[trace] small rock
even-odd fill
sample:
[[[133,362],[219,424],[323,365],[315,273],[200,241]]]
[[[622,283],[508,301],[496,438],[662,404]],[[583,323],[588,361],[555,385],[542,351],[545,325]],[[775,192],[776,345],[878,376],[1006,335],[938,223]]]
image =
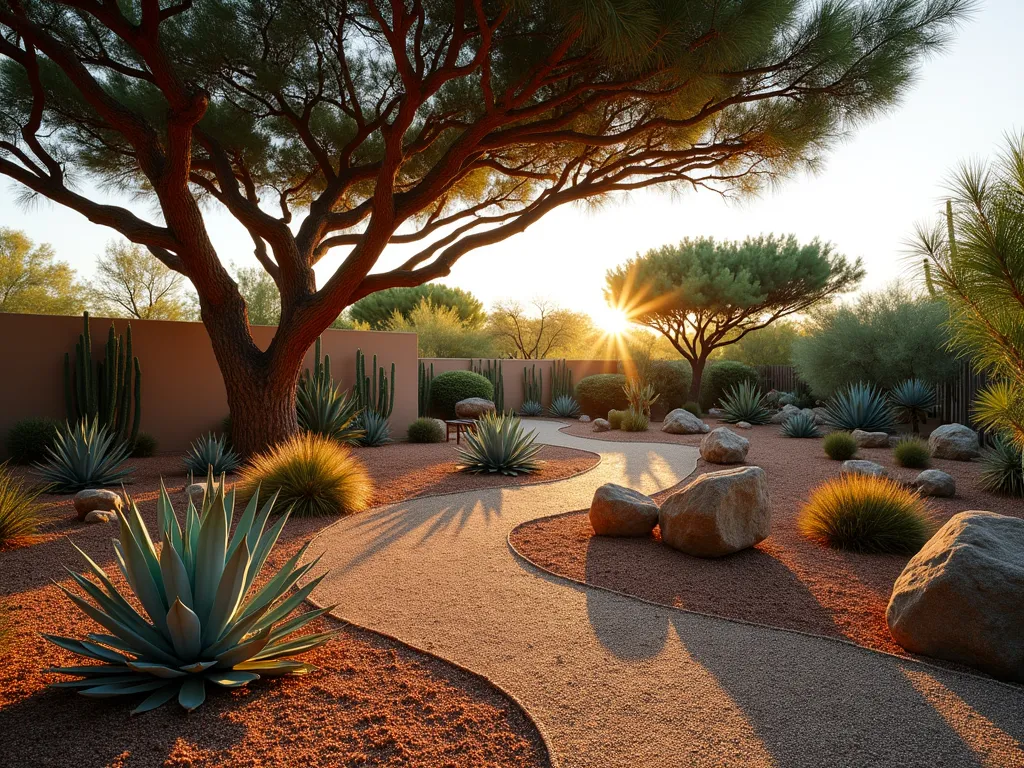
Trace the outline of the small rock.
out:
[[[591,419],[588,415],[584,414],[580,416],[578,420],[583,423],[588,423],[592,420]]]
[[[895,641],[909,651],[974,666],[1004,680],[1024,682],[1024,569],[1024,520],[985,511],[964,511],[948,520],[911,560],[896,581],[886,613],[887,624]]]
[[[712,408],[707,411],[707,415],[712,418],[723,418],[727,415],[724,410],[719,408]]]
[[[956,491],[955,479],[948,473],[935,469],[928,469],[921,472],[911,484],[919,491],[922,496],[951,497],[955,495]]]
[[[827,423],[827,408],[820,406],[811,409],[814,414],[814,417],[816,425],[822,426]]]
[[[929,437],[928,443],[933,457],[941,459],[948,459],[962,461],[968,461],[980,455],[980,446],[977,433],[964,425],[954,423],[940,426],[933,430]]]
[[[625,487],[609,483],[598,488],[593,498],[588,517],[597,535],[625,537],[639,537],[648,536],[658,522],[658,506],[653,500],[643,494]]]
[[[870,432],[858,429],[853,430],[851,434],[859,448],[888,448],[890,444],[890,437],[888,433],[884,432]]]
[[[683,408],[677,408],[668,413],[664,418],[662,424],[662,431],[671,434],[695,434],[708,433],[711,428],[699,418]]]
[[[744,421],[740,421],[735,424],[736,428],[747,429],[752,429],[752,425],[748,422]]]
[[[191,484],[186,487],[185,492],[188,498],[192,501],[195,506],[199,507],[202,503],[205,494],[207,490],[207,482],[197,482]],[[218,490],[218,484],[214,482],[211,492],[216,494]]]
[[[781,410],[773,414],[770,419],[770,424],[783,424],[793,415],[791,413]]]
[[[496,410],[495,405],[492,401],[482,398],[467,398],[456,403],[455,410],[456,416],[461,419],[477,419],[485,413],[492,413]]]
[[[887,477],[887,471],[885,467],[875,462],[864,460],[848,460],[843,462],[841,469],[841,474],[858,474],[881,477]]]
[[[592,423],[592,431],[597,432],[605,432],[611,430],[611,426],[608,420],[601,418],[595,418]]]
[[[113,491],[105,489],[88,489],[78,492],[73,499],[73,503],[79,521],[85,521],[88,514],[93,511],[120,512],[123,503],[120,495]]]
[[[106,523],[115,522],[117,519],[117,512],[100,510],[92,510],[85,515],[84,522],[89,523]]]
[[[771,503],[765,470],[759,467],[743,467],[703,474],[683,489],[666,500],[660,509],[659,518],[661,538],[669,546],[688,554],[703,557],[720,557],[753,546],[769,536],[771,529]]]
[[[744,462],[749,448],[749,440],[738,435],[725,427],[720,427],[713,430],[702,439],[699,450],[702,458],[706,461],[717,464],[735,464]]]

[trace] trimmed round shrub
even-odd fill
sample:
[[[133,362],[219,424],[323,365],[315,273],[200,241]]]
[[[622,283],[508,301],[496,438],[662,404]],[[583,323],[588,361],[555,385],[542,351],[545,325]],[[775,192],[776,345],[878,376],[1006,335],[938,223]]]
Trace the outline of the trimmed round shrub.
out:
[[[436,443],[445,442],[446,438],[446,429],[437,419],[431,418],[418,418],[409,425],[407,433],[409,442],[414,443]]]
[[[628,406],[628,401],[623,388],[626,382],[626,376],[622,374],[595,374],[582,378],[575,387],[575,398],[583,413],[592,417],[600,416],[611,410],[625,410]]]
[[[708,365],[705,369],[701,382],[700,399],[700,404],[705,410],[718,406],[731,390],[746,382],[755,387],[758,382],[757,370],[750,366],[734,361],[718,361]]]
[[[350,447],[313,433],[302,433],[287,441],[280,443],[264,453],[256,455],[242,471],[235,490],[243,503],[247,503],[256,491],[268,498],[275,493],[279,494],[275,507],[290,511],[293,516],[314,516],[349,515],[367,509],[373,494],[373,484],[365,465],[354,456]]]
[[[684,403],[681,407],[685,410],[698,417],[699,418],[703,418],[704,414],[699,403],[693,401],[689,401]]]
[[[648,382],[659,396],[657,400],[652,407],[652,412],[662,416],[675,409],[684,406],[687,400],[692,382],[692,368],[687,360],[657,360],[650,363]]]
[[[154,456],[157,450],[158,443],[155,437],[149,433],[145,432],[139,432],[134,442],[131,455],[135,458],[149,458]]]
[[[628,409],[619,410],[613,409],[608,411],[607,420],[609,421],[610,427],[613,430],[621,429],[623,420],[628,412]]]
[[[801,510],[798,520],[798,528],[802,534],[829,547],[867,553],[914,554],[925,544],[932,532],[933,524],[927,508],[919,496],[889,478],[852,474],[830,479],[812,490],[809,500]]]
[[[431,407],[433,414],[438,417],[450,419],[455,417],[455,406],[459,401],[470,398],[481,398],[494,401],[494,388],[490,381],[484,376],[471,371],[458,370],[441,373],[433,378],[431,386]]]
[[[852,458],[856,455],[858,447],[854,438],[849,432],[837,431],[829,434],[824,438],[823,445],[825,453],[833,460],[844,461]]]
[[[898,441],[892,450],[895,463],[900,467],[923,469],[929,467],[931,455],[927,442],[919,438],[905,438]]]
[[[49,457],[46,449],[53,446],[62,424],[56,420],[44,418],[32,418],[19,421],[12,426],[7,435],[7,450],[11,460],[17,464],[29,464],[44,461]]]

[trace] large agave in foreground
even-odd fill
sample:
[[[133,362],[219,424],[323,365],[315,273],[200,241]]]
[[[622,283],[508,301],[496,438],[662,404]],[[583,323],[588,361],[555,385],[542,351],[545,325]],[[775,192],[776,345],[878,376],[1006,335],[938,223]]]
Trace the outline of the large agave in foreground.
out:
[[[541,446],[535,444],[536,432],[525,432],[518,417],[488,413],[482,416],[464,437],[465,446],[458,451],[461,470],[475,473],[490,472],[512,476],[530,473],[539,469],[542,463],[535,458]]]
[[[117,564],[146,614],[139,613],[95,562],[82,553],[96,582],[68,570],[87,597],[61,587],[72,601],[110,634],[90,633],[85,640],[48,635],[44,636],[55,645],[101,663],[90,665],[52,668],[48,671],[82,678],[53,684],[60,688],[76,688],[84,696],[98,698],[147,693],[133,714],[154,709],[174,698],[189,711],[203,704],[207,685],[237,688],[262,677],[305,674],[314,667],[289,658],[325,643],[334,633],[328,632],[293,637],[294,633],[330,609],[317,609],[288,618],[321,580],[322,576],[293,592],[292,587],[315,566],[316,561],[298,567],[308,543],[259,589],[252,588],[288,518],[287,512],[267,529],[276,494],[259,510],[257,493],[250,499],[231,536],[234,500],[233,490],[225,496],[223,475],[214,492],[204,495],[200,511],[190,501],[182,529],[163,485],[156,507],[161,546],[158,552],[135,504],[130,498],[120,521],[119,539],[114,541]],[[212,472],[208,477],[207,488],[215,487]]]
[[[73,493],[83,489],[115,485],[132,472],[131,468],[118,468],[131,452],[129,443],[118,443],[105,426],[99,426],[97,418],[90,420],[83,419],[74,426],[68,425],[57,433],[54,445],[46,448],[48,456],[46,461],[35,465],[36,471],[49,486],[49,490],[59,493]]]

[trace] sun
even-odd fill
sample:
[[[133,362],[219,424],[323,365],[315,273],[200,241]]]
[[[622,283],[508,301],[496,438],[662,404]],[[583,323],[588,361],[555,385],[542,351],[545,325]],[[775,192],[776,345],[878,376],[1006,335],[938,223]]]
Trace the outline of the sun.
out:
[[[629,318],[626,312],[622,308],[604,306],[600,311],[594,313],[593,319],[595,323],[605,334],[613,336],[620,336],[626,331],[629,325]]]

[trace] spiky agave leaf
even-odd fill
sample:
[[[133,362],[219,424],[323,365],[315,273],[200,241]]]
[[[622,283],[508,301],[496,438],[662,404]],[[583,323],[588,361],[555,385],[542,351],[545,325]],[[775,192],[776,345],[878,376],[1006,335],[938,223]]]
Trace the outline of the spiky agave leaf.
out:
[[[296,395],[297,416],[300,428],[345,443],[355,443],[366,434],[359,424],[360,412],[356,398],[342,392],[331,380],[324,377],[305,376],[300,379]]]
[[[536,432],[525,432],[518,417],[488,413],[482,416],[465,436],[465,447],[459,449],[460,470],[475,473],[499,473],[511,476],[533,472],[540,468],[542,462],[535,458],[541,447],[535,443]]]
[[[304,674],[314,667],[290,658],[325,643],[333,632],[297,635],[298,631],[330,609],[319,609],[288,618],[321,580],[322,576],[292,592],[294,585],[315,567],[317,560],[299,566],[307,544],[258,590],[253,587],[287,520],[287,513],[268,526],[276,495],[260,507],[257,490],[234,526],[234,492],[225,492],[225,477],[216,482],[211,470],[200,510],[190,501],[182,525],[162,484],[157,505],[158,550],[134,502],[128,498],[115,547],[117,562],[142,611],[123,596],[104,570],[80,550],[93,579],[68,571],[83,594],[62,587],[70,599],[109,634],[89,634],[85,640],[49,635],[45,638],[60,647],[100,663],[52,668],[48,671],[78,679],[55,682],[54,687],[75,689],[85,697],[100,698],[147,693],[132,714],[155,708],[175,698],[189,711],[204,703],[207,686],[238,687],[265,676]]]
[[[992,443],[982,454],[980,461],[982,465],[980,479],[981,487],[988,491],[1017,497],[1024,496],[1024,453],[1008,434],[999,434],[993,439]]]
[[[935,406],[935,391],[933,386],[927,382],[916,378],[902,381],[889,392],[889,401],[896,415],[910,422],[915,433],[919,432],[919,423],[927,418],[928,411]]]
[[[238,454],[228,446],[227,436],[223,434],[216,436],[211,432],[192,443],[184,461],[185,466],[190,472],[202,475],[209,471],[214,475],[218,475],[233,472],[240,466],[241,460]]]
[[[813,415],[802,411],[791,416],[782,424],[780,432],[784,437],[799,438],[816,438],[820,436],[815,419]]]
[[[553,399],[550,409],[551,415],[564,418],[574,418],[578,416],[580,412],[579,406],[576,400],[570,395],[561,395]]]
[[[131,447],[128,443],[118,443],[112,433],[94,417],[91,421],[84,418],[73,426],[67,424],[58,432],[53,446],[45,448],[49,457],[44,462],[34,465],[36,471],[49,486],[51,490],[60,493],[73,493],[83,489],[115,485],[124,480],[134,469],[128,468],[118,468],[130,453]]]
[[[359,416],[363,434],[358,440],[359,444],[365,447],[378,447],[392,442],[390,435],[390,425],[387,418],[371,410],[366,410]]]
[[[854,383],[834,395],[827,404],[825,418],[827,424],[834,429],[852,432],[854,430],[892,432],[895,419],[892,408],[874,386],[866,383]]]
[[[527,400],[522,405],[520,409],[520,415],[524,417],[538,417],[543,415],[544,409],[540,402],[533,400]]]
[[[753,424],[762,425],[770,422],[771,415],[765,404],[765,397],[757,386],[748,381],[744,381],[731,388],[721,404],[724,415],[721,419],[728,423],[737,423],[743,421]]]

